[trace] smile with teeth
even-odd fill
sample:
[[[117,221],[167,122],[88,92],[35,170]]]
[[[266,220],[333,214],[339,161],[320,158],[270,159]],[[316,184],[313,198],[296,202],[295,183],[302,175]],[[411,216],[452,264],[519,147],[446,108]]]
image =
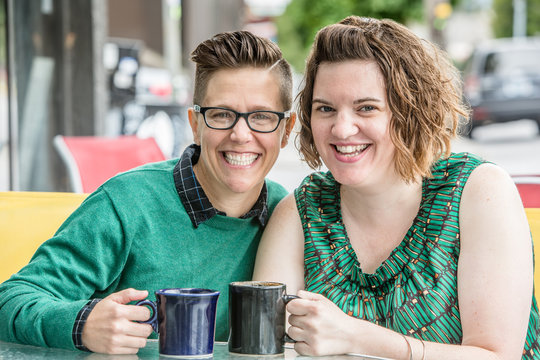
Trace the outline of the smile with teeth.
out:
[[[242,153],[224,152],[224,157],[227,162],[228,163],[232,165],[239,166],[247,166],[252,164],[258,157],[258,155],[253,153]]]
[[[369,146],[368,144],[363,144],[361,145],[349,145],[343,146],[335,145],[336,150],[341,154],[347,156],[355,156],[359,154]]]

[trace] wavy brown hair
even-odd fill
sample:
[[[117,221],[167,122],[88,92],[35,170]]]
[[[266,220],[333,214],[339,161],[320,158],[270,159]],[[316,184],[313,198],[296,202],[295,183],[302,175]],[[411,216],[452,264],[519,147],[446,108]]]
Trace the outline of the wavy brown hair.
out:
[[[312,102],[314,81],[320,64],[326,62],[339,62],[349,60],[374,61],[380,69],[384,79],[389,106],[392,114],[389,133],[396,150],[394,161],[397,173],[406,181],[413,181],[419,175],[425,177],[431,175],[430,169],[434,162],[441,157],[448,157],[450,153],[450,141],[456,136],[459,122],[468,117],[469,110],[462,100],[460,76],[456,68],[450,63],[445,54],[434,45],[419,38],[404,26],[391,20],[382,20],[350,16],[336,24],[325,27],[317,33],[311,52],[307,60],[303,90],[299,93],[300,149],[303,159],[314,169],[322,165],[320,156],[314,144],[311,123]]]
[[[222,32],[199,44],[191,54],[191,59],[196,65],[193,101],[196,104],[204,106],[202,102],[205,98],[209,80],[214,73],[223,69],[238,69],[246,67],[266,68],[275,73],[279,82],[281,102],[283,106],[283,111],[291,110],[292,104],[292,73],[289,63],[283,58],[282,53],[278,46],[270,40],[257,36],[247,31]]]

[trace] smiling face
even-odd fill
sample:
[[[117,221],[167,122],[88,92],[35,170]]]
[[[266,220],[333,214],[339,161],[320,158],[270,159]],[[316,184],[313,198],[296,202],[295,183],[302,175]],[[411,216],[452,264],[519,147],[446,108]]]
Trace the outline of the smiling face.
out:
[[[286,122],[287,118],[282,120],[277,130],[271,133],[258,133],[249,129],[245,119],[241,118],[231,130],[219,130],[211,129],[206,126],[202,115],[190,109],[188,114],[194,137],[195,143],[201,146],[201,154],[198,162],[194,167],[197,178],[208,194],[242,193],[259,194],[265,178],[278,157],[280,148],[287,144],[287,137],[291,129]],[[290,109],[284,109],[281,101],[279,84],[275,75],[266,69],[247,67],[245,68],[220,70],[214,73],[208,83],[206,95],[202,103],[197,105],[204,107],[221,107],[230,109],[240,112],[249,112],[257,110],[267,110],[283,112]]]
[[[321,158],[338,182],[344,185],[373,185],[396,178],[393,161],[395,149],[389,134],[389,123],[392,115],[388,105],[383,77],[380,70],[375,62],[355,60],[332,63],[322,63],[319,67],[314,83],[311,120],[311,124],[314,142]]]

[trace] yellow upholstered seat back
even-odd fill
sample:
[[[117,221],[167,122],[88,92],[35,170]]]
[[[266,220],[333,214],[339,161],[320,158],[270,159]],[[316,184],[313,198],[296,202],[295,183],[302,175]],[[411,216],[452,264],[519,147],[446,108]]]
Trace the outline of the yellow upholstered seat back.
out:
[[[0,283],[6,280],[12,275],[26,265],[38,247],[46,240],[50,238],[64,221],[80,204],[88,194],[41,192],[13,192],[0,192]]]
[[[525,208],[533,239],[535,254],[535,272],[534,276],[535,292],[536,298],[538,302],[540,299],[540,208]]]
[[[41,243],[50,238],[63,222],[82,202],[88,194],[41,192],[13,192],[0,192],[0,282],[7,280],[11,275],[27,264],[34,253]],[[540,301],[540,208],[525,208],[533,238],[535,251],[535,273],[534,278],[536,299]]]

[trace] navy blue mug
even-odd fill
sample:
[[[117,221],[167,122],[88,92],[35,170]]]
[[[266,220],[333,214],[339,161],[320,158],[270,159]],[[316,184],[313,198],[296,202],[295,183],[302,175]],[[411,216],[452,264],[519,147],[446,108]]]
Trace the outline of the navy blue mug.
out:
[[[173,288],[169,289],[162,289],[155,292],[156,302],[147,299],[137,302],[136,305],[151,307],[153,311],[150,319],[143,322],[151,324],[155,332],[159,334],[159,353],[166,356],[183,357],[212,357],[214,344],[216,320],[217,301],[220,293],[215,290],[195,288]]]

